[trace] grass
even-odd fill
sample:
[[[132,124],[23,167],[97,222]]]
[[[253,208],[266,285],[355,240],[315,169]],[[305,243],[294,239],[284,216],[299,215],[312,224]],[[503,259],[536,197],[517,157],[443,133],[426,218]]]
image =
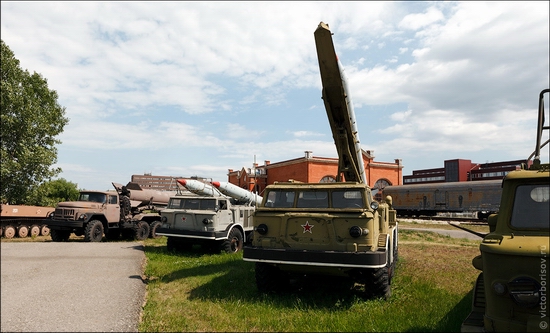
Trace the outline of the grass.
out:
[[[147,262],[144,273],[147,284],[147,294],[139,327],[140,332],[206,331],[315,332],[458,332],[471,307],[471,291],[478,273],[471,265],[472,258],[479,254],[479,241],[453,238],[435,233],[414,231],[415,227],[436,227],[414,223],[399,223],[402,228],[399,233],[399,260],[392,286],[392,296],[388,301],[364,299],[356,290],[342,291],[331,285],[316,284],[305,290],[277,295],[264,295],[257,292],[254,277],[254,264],[242,261],[242,254],[208,254],[196,248],[191,252],[178,254],[166,252],[166,238],[144,240]],[[1,242],[51,242],[50,236],[4,239]],[[71,235],[71,241],[81,242],[84,238]],[[451,225],[441,224],[436,228],[455,229]]]
[[[275,295],[265,295],[257,292],[254,277],[254,264],[242,261],[242,254],[207,254],[196,248],[192,252],[176,254],[167,252],[165,238],[144,241],[147,260],[145,274],[147,281],[147,301],[144,307],[139,330],[143,332],[202,331],[323,332],[366,331],[389,332],[458,332],[462,322],[470,311],[471,301],[471,290],[478,272],[471,265],[471,259],[479,253],[479,242],[452,238],[432,233],[401,229],[399,253],[400,258],[392,286],[392,296],[388,301],[364,299],[356,290],[340,290],[332,284],[316,284],[304,290]]]

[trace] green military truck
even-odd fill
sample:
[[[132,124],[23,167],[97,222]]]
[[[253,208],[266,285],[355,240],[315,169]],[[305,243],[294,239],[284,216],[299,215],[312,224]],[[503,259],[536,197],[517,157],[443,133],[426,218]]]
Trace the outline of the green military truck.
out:
[[[261,204],[257,207],[253,217],[254,233],[252,244],[244,247],[243,260],[255,263],[255,274],[257,289],[262,292],[275,292],[287,290],[291,283],[307,283],[316,279],[334,278],[362,285],[366,294],[370,297],[388,298],[392,292],[390,286],[398,254],[398,225],[395,211],[391,206],[391,198],[387,198],[381,203],[375,201],[366,180],[364,164],[352,106],[344,74],[335,53],[331,32],[328,26],[321,22],[314,33],[323,87],[322,96],[339,157],[338,172],[335,183],[306,183],[292,182],[276,183],[266,187]]]
[[[475,268],[481,271],[474,286],[472,310],[461,326],[461,332],[548,332],[549,316],[547,298],[549,240],[550,208],[550,164],[540,162],[541,150],[548,142],[542,143],[543,130],[548,130],[549,126],[544,126],[544,95],[550,93],[549,88],[540,92],[536,149],[522,169],[509,172],[502,181],[502,194],[499,213],[490,216],[488,220],[490,231],[483,239],[480,245],[481,254],[473,259],[472,263]]]

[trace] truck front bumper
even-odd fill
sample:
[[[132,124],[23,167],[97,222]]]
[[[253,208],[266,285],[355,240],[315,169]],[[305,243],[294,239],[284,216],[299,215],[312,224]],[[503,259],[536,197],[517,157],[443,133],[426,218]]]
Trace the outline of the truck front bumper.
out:
[[[48,227],[48,228],[56,230],[71,230],[77,228],[82,228],[83,226],[83,222],[81,221],[75,221],[59,220],[48,219],[44,220],[44,222]]]
[[[175,237],[189,238],[193,239],[216,240],[222,240],[227,239],[228,232],[226,231],[217,232],[201,231],[190,230],[172,229],[164,228],[160,227],[156,229],[156,234],[160,236]]]
[[[343,267],[354,268],[381,268],[386,266],[387,262],[387,255],[386,251],[367,252],[355,252],[323,251],[299,250],[276,248],[265,248],[249,246],[243,247],[243,260],[245,261],[295,265],[318,266]]]

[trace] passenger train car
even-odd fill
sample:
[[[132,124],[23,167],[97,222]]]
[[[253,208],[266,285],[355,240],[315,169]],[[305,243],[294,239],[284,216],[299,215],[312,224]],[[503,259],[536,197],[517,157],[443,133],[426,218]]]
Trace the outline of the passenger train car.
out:
[[[383,196],[391,195],[393,202],[393,207],[397,212],[397,216],[434,216],[439,213],[469,213],[476,214],[479,219],[485,219],[491,214],[498,212],[502,190],[502,180],[485,180],[481,181],[450,182],[423,184],[419,184],[388,186],[383,189]]]

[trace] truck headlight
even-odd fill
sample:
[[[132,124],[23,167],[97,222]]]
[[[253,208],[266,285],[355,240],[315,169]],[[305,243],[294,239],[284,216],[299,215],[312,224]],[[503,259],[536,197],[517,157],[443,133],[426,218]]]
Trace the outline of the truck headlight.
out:
[[[166,216],[162,216],[161,218],[161,222],[166,223],[167,221],[167,217]]]
[[[212,224],[213,222],[213,220],[212,219],[204,218],[202,221],[202,223],[206,225],[208,224]]]
[[[358,226],[352,226],[349,231],[350,236],[354,237],[355,238],[359,237],[363,235],[368,235],[369,231],[368,229],[364,229]]]
[[[519,305],[523,307],[534,307],[538,305],[540,301],[540,287],[537,281],[531,278],[527,277],[521,277],[515,279],[508,284],[509,293],[513,300]]]
[[[78,217],[78,220],[86,220],[87,218],[87,216],[84,212],[82,215],[81,213]]]
[[[259,224],[255,229],[258,233],[262,235],[266,235],[268,231],[268,228],[266,224]]]

